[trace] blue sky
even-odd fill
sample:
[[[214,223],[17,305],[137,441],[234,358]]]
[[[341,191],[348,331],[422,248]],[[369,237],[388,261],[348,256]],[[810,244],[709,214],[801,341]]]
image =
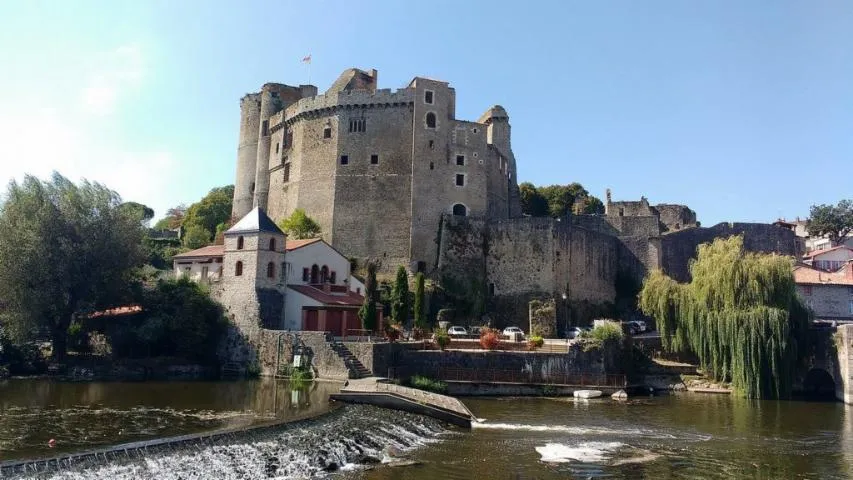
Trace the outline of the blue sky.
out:
[[[160,217],[169,206],[196,201],[212,187],[233,183],[241,96],[267,82],[306,83],[308,70],[299,60],[312,54],[311,81],[324,91],[345,67],[378,68],[381,88],[400,88],[416,75],[448,80],[457,90],[457,118],[474,120],[492,104],[502,104],[510,114],[519,180],[542,184],[578,182],[600,197],[611,187],[615,201],[647,196],[652,203],[686,203],[706,226],[721,221],[771,221],[780,216],[806,216],[809,205],[853,197],[849,169],[853,155],[853,4],[848,1],[467,1],[278,1],[268,2],[176,1],[0,1],[0,181],[30,173],[44,177],[54,169],[75,180],[83,177],[108,184],[125,198],[151,205]]]

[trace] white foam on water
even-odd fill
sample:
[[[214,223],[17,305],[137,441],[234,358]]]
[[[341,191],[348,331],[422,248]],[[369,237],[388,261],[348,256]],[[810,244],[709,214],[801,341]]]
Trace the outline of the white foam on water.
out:
[[[589,435],[593,434],[602,435],[621,435],[644,436],[652,436],[666,438],[675,438],[670,435],[666,435],[637,429],[611,429],[603,427],[585,427],[561,425],[535,425],[521,424],[499,423],[472,423],[472,429],[508,430],[538,432],[549,432],[566,433],[576,435]]]
[[[626,445],[618,442],[585,442],[574,446],[558,443],[549,443],[541,447],[535,447],[536,452],[540,454],[542,462],[551,463],[561,463],[576,462],[589,463],[602,462],[607,460],[609,454]]]

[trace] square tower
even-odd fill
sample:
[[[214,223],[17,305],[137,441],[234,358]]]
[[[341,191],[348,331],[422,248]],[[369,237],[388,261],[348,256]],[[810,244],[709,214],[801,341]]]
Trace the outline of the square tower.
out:
[[[251,339],[260,328],[273,329],[282,329],[284,325],[284,311],[286,284],[286,236],[265,213],[262,209],[256,207],[224,233],[223,277],[224,289],[222,301],[236,325]]]

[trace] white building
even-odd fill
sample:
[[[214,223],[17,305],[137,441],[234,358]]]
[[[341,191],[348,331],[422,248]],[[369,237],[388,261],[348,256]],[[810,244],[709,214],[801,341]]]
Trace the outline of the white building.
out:
[[[803,257],[803,262],[808,265],[816,269],[828,272],[833,272],[842,268],[848,261],[853,260],[853,249],[845,246],[840,246],[823,250],[815,250],[810,252]]]
[[[356,314],[363,302],[364,284],[351,274],[350,260],[320,238],[303,240],[286,240],[284,261],[286,290],[284,320],[284,328],[288,330],[308,330],[329,331],[338,336],[354,334],[363,327]],[[217,282],[222,278],[224,245],[211,245],[175,256],[173,262],[175,275],[187,275],[195,281]]]

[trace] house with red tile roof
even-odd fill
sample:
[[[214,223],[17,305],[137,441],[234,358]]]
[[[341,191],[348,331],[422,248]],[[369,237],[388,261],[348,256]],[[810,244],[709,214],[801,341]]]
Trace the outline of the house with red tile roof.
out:
[[[286,286],[284,306],[284,319],[281,328],[291,330],[329,331],[338,336],[346,335],[348,330],[358,330],[362,325],[356,314],[363,302],[364,284],[351,274],[350,260],[319,237],[312,239],[286,240],[284,260],[280,273],[282,286]],[[225,245],[211,245],[177,255],[173,259],[175,275],[189,275],[194,281],[219,282],[223,275]]]
[[[853,248],[842,245],[823,250],[814,250],[803,256],[803,262],[808,265],[816,269],[831,272],[841,269],[848,261],[853,260]]]
[[[805,265],[797,265],[794,269],[794,276],[797,292],[805,302],[814,312],[816,320],[828,320],[848,322],[853,322],[853,260],[847,262],[839,269],[833,272],[828,272]]]

